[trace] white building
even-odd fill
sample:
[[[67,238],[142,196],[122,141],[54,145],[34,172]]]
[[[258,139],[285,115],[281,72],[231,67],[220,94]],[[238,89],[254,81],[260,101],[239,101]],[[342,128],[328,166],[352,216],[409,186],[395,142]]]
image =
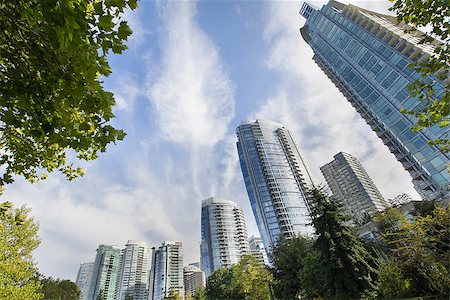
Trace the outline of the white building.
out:
[[[213,197],[202,201],[201,216],[201,268],[205,273],[207,278],[216,270],[222,267],[229,267],[238,263],[243,254],[249,254],[249,248],[247,240],[247,230],[242,209],[233,201]]]
[[[186,298],[188,295],[192,296],[196,295],[198,291],[200,288],[204,288],[206,283],[205,280],[205,273],[199,269],[199,268],[192,265],[188,265],[190,266],[185,266],[183,271],[184,275],[184,285]]]
[[[149,249],[144,241],[129,240],[122,252],[122,257],[120,271],[120,276],[118,279],[118,287],[117,300],[124,300],[127,295],[133,296],[133,300],[148,300],[148,283],[150,263],[149,256]]]
[[[166,241],[159,247],[157,248],[152,248],[152,260],[150,276],[150,300],[162,300],[164,297],[169,295],[172,290],[177,293],[184,299],[183,267],[182,242]]]
[[[269,265],[269,262],[267,254],[263,243],[261,237],[252,235],[248,240],[251,254],[252,254],[262,266],[265,265]]]

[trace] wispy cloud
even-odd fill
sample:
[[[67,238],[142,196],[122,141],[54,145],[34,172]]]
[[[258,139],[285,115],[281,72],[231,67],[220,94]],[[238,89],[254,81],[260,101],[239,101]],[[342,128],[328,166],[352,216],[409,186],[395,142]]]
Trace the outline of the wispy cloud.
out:
[[[201,146],[212,146],[224,138],[229,124],[234,115],[234,87],[224,70],[219,57],[218,51],[210,39],[200,28],[196,20],[196,3],[191,1],[179,2],[168,1],[160,6],[160,16],[162,24],[161,45],[162,63],[157,74],[153,74],[148,78],[147,87],[147,94],[154,108],[158,126],[166,139],[180,143],[191,143]]]

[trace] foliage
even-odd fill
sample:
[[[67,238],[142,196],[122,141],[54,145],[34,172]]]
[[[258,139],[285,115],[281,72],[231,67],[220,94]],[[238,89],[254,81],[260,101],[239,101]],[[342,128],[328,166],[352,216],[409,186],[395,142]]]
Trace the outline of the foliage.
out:
[[[44,299],[49,300],[76,300],[80,299],[81,294],[80,290],[77,285],[73,282],[69,280],[54,279],[50,277],[40,279],[41,284],[43,289],[41,290],[44,295]]]
[[[413,66],[417,72],[424,76],[433,75],[443,82],[449,75],[450,53],[449,45],[450,41],[449,30],[450,32],[450,6],[447,0],[426,0],[422,1],[414,0],[390,0],[395,4],[389,9],[396,13],[398,21],[411,25],[412,29],[407,29],[406,32],[412,32],[417,30],[417,28],[425,27],[432,28],[429,34],[423,34],[419,44],[432,44],[436,45],[433,55],[428,59],[416,62]],[[417,116],[418,120],[412,130],[419,131],[424,128],[430,127],[436,124],[442,128],[446,127],[450,125],[450,94],[448,86],[438,88],[434,79],[432,82],[423,79],[417,80],[409,86],[411,97],[419,97],[423,104],[423,108],[414,109],[409,111],[405,109],[401,111]],[[443,152],[450,151],[450,141],[447,134],[443,139],[431,140],[431,144],[438,145]],[[435,38],[444,43],[436,43]]]
[[[307,290],[311,291],[310,286],[319,278],[314,278],[313,282],[307,282],[307,278],[305,270],[308,269],[306,265],[312,263],[311,258],[312,254],[317,256],[317,252],[312,247],[312,240],[299,236],[289,239],[281,239],[272,254],[273,256],[273,273],[275,281],[274,288],[274,292],[277,299],[297,299]]]
[[[362,243],[356,235],[353,228],[345,223],[350,219],[342,214],[340,204],[335,201],[331,201],[321,188],[312,188],[309,192],[309,198],[311,202],[311,206],[312,222],[316,232],[317,238],[313,244],[315,249],[319,252],[318,264],[315,272],[320,275],[322,285],[318,291],[321,296],[328,299],[351,299],[358,298],[367,289],[372,288],[371,283],[371,278],[374,274],[374,269],[369,263],[373,260]]]
[[[125,296],[125,300],[134,300],[133,296],[129,294],[126,294]]]
[[[441,298],[448,298],[450,288],[449,269],[450,265],[448,259],[450,252],[450,210],[440,207],[436,207],[432,214],[424,216],[416,216],[413,221],[402,220],[396,228],[388,231],[382,232],[380,235],[382,241],[388,248],[387,254],[391,256],[391,259],[384,268],[395,273],[395,277],[383,274],[383,268],[379,269],[379,281],[377,285],[380,294],[386,297],[392,296],[399,297],[405,296],[400,290],[397,295],[391,285],[395,283],[386,279],[390,277],[397,278],[396,283],[402,285],[401,281],[403,280],[407,293],[416,296],[437,296]]]
[[[206,298],[205,289],[202,287],[200,287],[197,291],[196,295],[193,296],[193,299],[196,300],[206,300]]]
[[[0,186],[13,182],[12,175],[17,174],[33,182],[46,177],[38,170],[61,171],[69,180],[81,175],[83,170],[72,165],[67,159],[69,150],[76,154],[79,159],[90,160],[97,158],[99,152],[104,152],[108,144],[124,138],[124,132],[114,128],[107,123],[113,118],[112,107],[115,102],[113,94],[104,90],[99,77],[109,75],[111,71],[106,58],[110,52],[119,54],[127,48],[124,42],[132,32],[125,21],[121,21],[121,15],[127,7],[134,9],[137,5],[136,0],[62,0],[58,1],[42,0],[1,1],[0,8],[0,99],[0,163],[3,173],[0,179]]]
[[[212,300],[215,299],[235,299],[258,300],[271,299],[270,285],[272,282],[272,277],[269,271],[259,264],[253,256],[249,255],[243,256],[238,264],[229,268],[221,268],[212,273],[208,278],[206,289],[206,299]]]
[[[100,289],[97,294],[96,299],[97,300],[101,300],[105,299],[105,292],[101,289]]]
[[[168,295],[167,295],[162,299],[167,300],[182,300],[183,298],[179,293],[173,290],[171,290]]]
[[[32,258],[32,253],[38,246],[40,241],[37,235],[38,225],[34,222],[33,218],[28,217],[29,209],[24,208],[14,209],[11,203],[5,202],[0,204],[0,299],[23,300],[21,299],[33,300],[42,299],[43,295],[40,292],[40,283],[36,280],[37,270]]]

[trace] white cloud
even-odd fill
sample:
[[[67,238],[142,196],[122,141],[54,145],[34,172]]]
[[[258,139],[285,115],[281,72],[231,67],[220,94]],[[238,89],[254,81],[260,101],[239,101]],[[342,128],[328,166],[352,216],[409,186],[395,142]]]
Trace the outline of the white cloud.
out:
[[[230,80],[223,70],[218,51],[213,43],[197,24],[195,2],[169,2],[160,5],[160,14],[162,25],[161,43],[162,63],[158,72],[149,76],[147,86],[147,94],[155,110],[157,124],[166,139],[180,143],[192,143],[200,146],[212,146],[224,138],[230,122],[234,115],[234,88]]]

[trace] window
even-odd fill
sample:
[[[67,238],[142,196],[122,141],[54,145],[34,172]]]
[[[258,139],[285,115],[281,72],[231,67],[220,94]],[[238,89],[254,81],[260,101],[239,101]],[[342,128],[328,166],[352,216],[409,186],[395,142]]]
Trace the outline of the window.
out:
[[[388,66],[385,65],[385,66],[380,73],[376,76],[375,80],[378,82],[382,82],[389,74],[390,72],[391,74],[392,69]]]

